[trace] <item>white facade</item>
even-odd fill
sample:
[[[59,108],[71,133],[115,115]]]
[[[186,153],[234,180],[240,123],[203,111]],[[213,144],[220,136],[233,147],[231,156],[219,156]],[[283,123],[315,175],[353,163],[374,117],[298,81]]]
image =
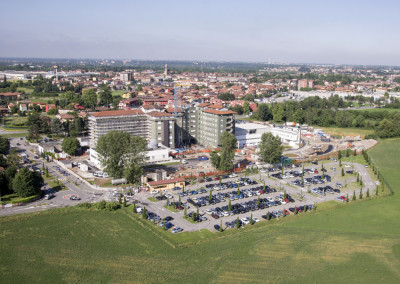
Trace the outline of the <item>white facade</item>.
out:
[[[301,131],[296,128],[291,128],[271,127],[264,125],[257,124],[253,123],[245,123],[241,124],[235,124],[235,135],[237,139],[238,143],[238,148],[243,148],[244,146],[253,147],[257,147],[261,141],[261,137],[263,133],[271,133],[275,136],[281,138],[283,144],[288,145],[294,148],[299,148],[300,144]]]
[[[160,147],[156,149],[149,149],[146,153],[147,158],[148,157],[146,165],[147,164],[155,164],[169,162],[173,159],[169,156],[169,152],[172,150],[170,148],[164,147],[160,146],[162,147]],[[94,149],[93,148],[89,149],[89,159],[91,164],[98,168],[98,169],[103,170],[104,168],[101,164],[100,158],[100,154]]]

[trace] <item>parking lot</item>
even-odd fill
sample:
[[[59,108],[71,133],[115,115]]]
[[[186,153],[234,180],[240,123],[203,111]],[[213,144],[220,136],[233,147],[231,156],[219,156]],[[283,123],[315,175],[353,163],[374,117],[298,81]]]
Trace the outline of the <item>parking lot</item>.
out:
[[[152,218],[156,217],[155,223],[161,222],[164,217],[172,217],[174,221],[170,221],[173,227],[179,227],[186,231],[191,231],[206,228],[213,230],[219,230],[220,224],[224,229],[248,225],[251,221],[258,222],[263,219],[280,218],[294,213],[313,209],[317,203],[332,200],[339,202],[345,202],[348,194],[350,199],[354,191],[358,194],[361,186],[357,187],[356,180],[358,171],[364,180],[364,192],[367,188],[371,191],[376,187],[363,165],[343,163],[343,167],[347,173],[342,177],[341,173],[342,169],[337,161],[327,161],[322,171],[322,164],[312,164],[304,166],[304,177],[302,167],[287,167],[283,169],[277,168],[270,171],[264,170],[260,173],[251,175],[247,177],[234,175],[209,178],[200,183],[186,186],[184,192],[178,188],[173,191],[162,193],[142,193],[135,196],[140,205],[150,211]],[[149,196],[159,201],[156,202],[148,201]],[[164,207],[168,200],[171,211]],[[184,218],[185,207],[188,218]]]

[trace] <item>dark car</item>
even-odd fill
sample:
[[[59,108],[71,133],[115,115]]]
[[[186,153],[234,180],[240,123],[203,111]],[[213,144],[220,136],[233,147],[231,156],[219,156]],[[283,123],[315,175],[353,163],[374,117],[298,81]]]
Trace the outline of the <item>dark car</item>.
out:
[[[168,229],[169,229],[174,226],[171,222],[169,222],[165,224],[165,228]]]
[[[215,230],[219,231],[220,230],[220,226],[216,224],[217,225],[214,225]]]

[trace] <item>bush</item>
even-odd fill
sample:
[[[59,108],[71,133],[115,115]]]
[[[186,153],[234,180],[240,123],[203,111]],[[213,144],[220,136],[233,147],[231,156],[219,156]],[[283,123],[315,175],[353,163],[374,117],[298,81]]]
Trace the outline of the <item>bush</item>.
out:
[[[106,208],[107,202],[104,200],[101,201],[96,204],[96,208],[100,210],[102,210]]]
[[[81,203],[77,205],[76,206],[76,207],[84,209],[88,209],[92,208],[92,204],[88,202],[83,202],[85,203]]]
[[[115,211],[119,209],[120,208],[121,208],[120,204],[119,204],[116,202],[108,202],[110,203],[106,203],[106,210],[111,211]]]

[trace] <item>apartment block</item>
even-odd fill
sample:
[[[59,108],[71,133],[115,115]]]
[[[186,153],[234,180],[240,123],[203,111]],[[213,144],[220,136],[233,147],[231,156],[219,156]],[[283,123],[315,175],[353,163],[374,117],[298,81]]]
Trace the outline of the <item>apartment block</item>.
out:
[[[168,147],[175,147],[174,122],[174,117],[170,114],[156,111],[145,113],[139,109],[128,110],[106,111],[101,112],[91,113],[88,119],[89,120],[90,144],[91,148],[95,148],[98,140],[101,136],[105,135],[112,130],[118,130],[127,132],[133,136],[139,136],[148,140],[153,139],[158,143]]]

